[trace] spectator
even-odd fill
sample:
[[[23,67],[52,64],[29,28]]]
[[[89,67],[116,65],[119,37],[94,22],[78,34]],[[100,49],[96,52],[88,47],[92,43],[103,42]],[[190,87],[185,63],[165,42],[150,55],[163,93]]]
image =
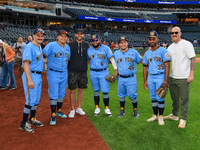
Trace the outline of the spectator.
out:
[[[197,47],[198,42],[195,38],[193,41],[193,46],[196,47]]]
[[[21,77],[23,73],[22,68],[22,57],[23,49],[26,45],[24,41],[23,43],[23,38],[20,36],[19,36],[17,41],[12,48],[13,48],[13,52],[14,50],[16,54],[15,60],[15,62],[18,66],[18,69],[20,74],[19,77]]]
[[[30,34],[28,37],[28,40],[26,44],[29,44],[27,43],[32,42],[32,36]]]
[[[8,72],[11,78],[11,84],[9,88],[8,89],[8,90],[12,90],[16,89],[16,82],[13,70],[14,70],[14,60],[15,54],[13,50],[12,50],[10,46],[9,46],[4,42],[1,39],[0,42],[0,48],[3,49],[3,56],[4,60],[3,67],[3,79],[1,83],[0,89],[5,89],[7,88],[8,78]]]

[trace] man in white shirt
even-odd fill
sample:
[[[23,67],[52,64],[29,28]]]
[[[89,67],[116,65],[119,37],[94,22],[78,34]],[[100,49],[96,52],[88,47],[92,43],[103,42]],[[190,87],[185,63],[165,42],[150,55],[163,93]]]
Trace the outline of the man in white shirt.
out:
[[[194,73],[196,61],[196,57],[193,45],[189,41],[182,39],[181,38],[181,33],[182,35],[180,28],[176,26],[172,28],[171,32],[171,36],[173,43],[169,46],[168,50],[170,54],[171,58],[171,64],[172,62],[171,74],[168,81],[170,90],[171,98],[173,102],[172,107],[173,105],[172,113],[165,117],[163,119],[179,120],[179,109],[181,105],[181,110],[180,121],[178,127],[181,128],[185,128],[186,124],[186,121],[189,108],[189,101],[190,83],[193,81],[194,77]]]

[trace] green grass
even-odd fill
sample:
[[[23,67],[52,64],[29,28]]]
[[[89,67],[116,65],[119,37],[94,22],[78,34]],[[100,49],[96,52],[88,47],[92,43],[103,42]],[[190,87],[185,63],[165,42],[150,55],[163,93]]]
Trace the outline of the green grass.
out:
[[[93,113],[95,108],[94,104],[93,95],[94,94],[89,78],[88,85],[88,89],[84,90],[84,96],[82,106],[86,113],[89,118],[105,141],[112,150],[195,150],[199,149],[200,145],[200,132],[199,128],[200,124],[200,107],[199,91],[200,83],[199,78],[200,70],[196,68],[200,68],[200,64],[196,64],[195,78],[191,85],[190,100],[189,112],[187,121],[187,125],[185,129],[179,129],[177,121],[166,120],[164,126],[159,126],[157,121],[149,123],[146,120],[152,116],[151,100],[148,91],[144,90],[143,85],[143,81],[142,66],[143,65],[139,64],[137,69],[138,95],[138,108],[140,116],[139,118],[133,118],[133,112],[132,103],[128,97],[126,97],[126,103],[125,107],[126,113],[123,118],[118,118],[117,116],[120,110],[119,99],[117,95],[117,82],[110,84],[110,90],[109,94],[110,98],[110,107],[113,117],[109,118],[104,115],[104,106],[101,92],[100,99],[101,99],[100,104],[101,112],[99,116],[95,117],[94,118]],[[165,99],[166,105],[164,115],[168,115],[171,111],[172,107],[171,108],[172,103],[169,91]],[[111,74],[115,73],[111,65],[109,65],[110,73]]]

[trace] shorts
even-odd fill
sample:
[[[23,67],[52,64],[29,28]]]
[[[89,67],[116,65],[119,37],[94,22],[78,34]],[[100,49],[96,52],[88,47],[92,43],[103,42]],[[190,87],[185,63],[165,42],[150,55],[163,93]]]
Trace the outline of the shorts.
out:
[[[69,72],[68,75],[68,89],[72,90],[77,88],[78,85],[78,88],[86,89],[88,84],[88,82],[87,73],[79,72]]]

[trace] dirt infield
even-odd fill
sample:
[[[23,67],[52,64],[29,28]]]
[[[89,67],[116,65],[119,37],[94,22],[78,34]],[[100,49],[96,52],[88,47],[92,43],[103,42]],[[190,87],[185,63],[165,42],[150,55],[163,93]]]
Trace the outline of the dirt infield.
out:
[[[90,121],[86,116],[81,116],[77,114],[75,118],[73,119],[66,118],[66,119],[57,118],[57,126],[49,126],[50,118],[50,110],[48,94],[48,87],[45,73],[42,74],[43,82],[42,95],[40,104],[39,104],[36,116],[38,120],[42,121],[44,123],[44,127],[37,127],[33,126],[35,133],[26,133],[18,129],[20,122],[22,119],[24,103],[25,103],[23,88],[21,78],[18,78],[19,74],[17,69],[15,65],[15,75],[17,82],[17,89],[12,91],[4,90],[0,90],[0,116],[1,120],[0,127],[0,134],[1,132],[0,140],[1,150],[15,149],[26,150],[24,149],[41,150],[58,150],[56,149],[63,150],[67,149],[72,150],[79,150],[77,149],[86,150],[94,150],[98,149],[105,150],[110,150]],[[69,114],[70,109],[69,104],[69,98],[67,97],[64,99],[63,110],[64,113]]]

